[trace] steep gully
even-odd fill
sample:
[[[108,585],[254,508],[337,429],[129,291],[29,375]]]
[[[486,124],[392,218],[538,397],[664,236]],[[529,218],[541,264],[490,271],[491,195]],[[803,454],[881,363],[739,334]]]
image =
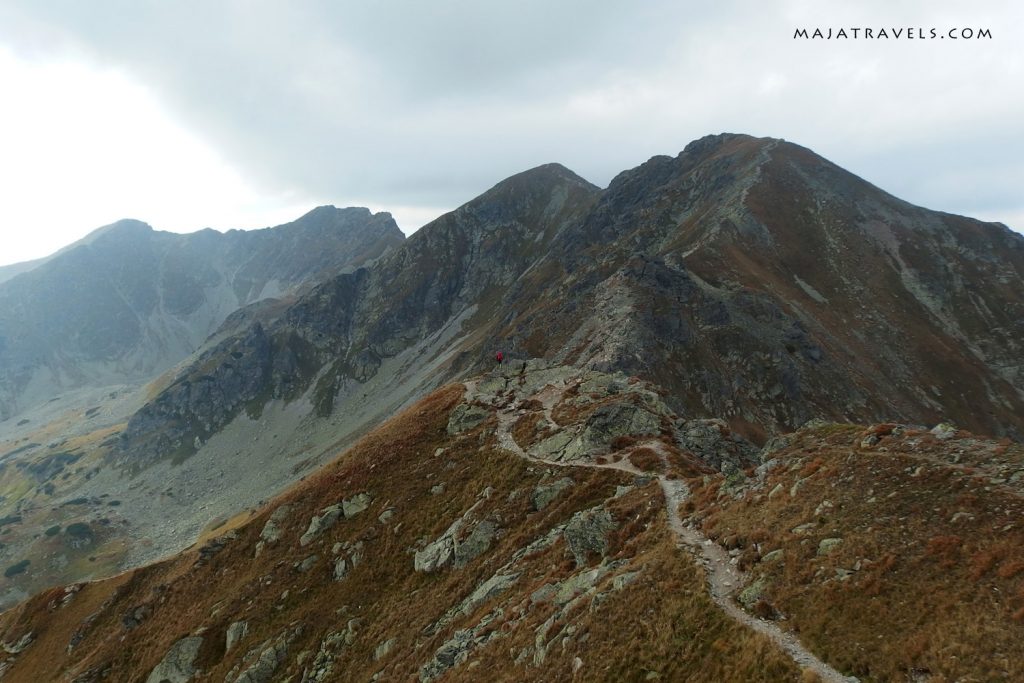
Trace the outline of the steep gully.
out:
[[[744,574],[733,564],[727,552],[695,528],[684,524],[679,514],[679,508],[689,495],[688,487],[683,481],[669,479],[663,475],[656,475],[664,495],[669,526],[679,547],[691,553],[706,570],[709,593],[715,603],[732,619],[766,636],[789,656],[800,667],[811,670],[827,683],[850,683],[859,679],[845,676],[815,656],[791,633],[783,631],[777,624],[753,616],[738,606],[733,598],[746,581]],[[523,449],[511,434],[512,427],[525,410],[513,406],[513,402],[500,403],[477,391],[477,380],[466,381],[466,399],[486,403],[495,408],[498,423],[496,433],[499,447],[527,460],[547,466],[566,467],[587,467],[619,470],[636,475],[650,476],[625,460],[605,463],[560,462],[542,458]],[[550,412],[572,385],[560,379],[557,386],[550,384],[532,397],[542,402],[544,415],[550,426],[558,428]],[[664,460],[666,456],[660,441],[652,440],[640,445],[658,452]]]

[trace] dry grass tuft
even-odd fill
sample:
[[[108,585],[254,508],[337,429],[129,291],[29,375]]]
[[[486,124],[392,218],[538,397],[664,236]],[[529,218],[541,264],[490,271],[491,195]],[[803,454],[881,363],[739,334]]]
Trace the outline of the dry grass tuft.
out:
[[[628,458],[629,462],[639,470],[646,472],[662,473],[664,470],[664,464],[660,455],[652,449],[644,447],[640,447],[630,452]]]

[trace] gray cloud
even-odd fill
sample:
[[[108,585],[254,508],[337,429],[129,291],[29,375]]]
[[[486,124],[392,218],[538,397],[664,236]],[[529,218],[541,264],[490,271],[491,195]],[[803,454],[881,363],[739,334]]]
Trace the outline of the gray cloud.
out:
[[[0,39],[29,57],[63,51],[123,69],[151,88],[176,116],[264,188],[300,188],[308,194],[389,206],[455,206],[511,173],[548,161],[559,161],[599,184],[656,153],[674,154],[692,138],[724,130],[782,137],[808,146],[900,197],[934,208],[998,218],[1024,215],[1019,189],[1024,183],[1024,101],[1020,3],[1000,2],[973,9],[958,2],[852,3],[803,1],[696,3],[662,0],[633,3],[588,1],[493,3],[446,0],[431,2],[102,2],[14,0],[0,10]],[[990,27],[992,41],[808,42],[792,39],[795,26],[887,26]]]

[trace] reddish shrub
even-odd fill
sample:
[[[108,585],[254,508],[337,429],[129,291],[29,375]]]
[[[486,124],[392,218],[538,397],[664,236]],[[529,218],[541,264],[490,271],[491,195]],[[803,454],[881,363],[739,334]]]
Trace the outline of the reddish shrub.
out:
[[[959,550],[963,542],[960,537],[953,535],[937,536],[930,539],[927,545],[927,555],[939,557],[941,566],[945,568],[950,568],[955,566]]]

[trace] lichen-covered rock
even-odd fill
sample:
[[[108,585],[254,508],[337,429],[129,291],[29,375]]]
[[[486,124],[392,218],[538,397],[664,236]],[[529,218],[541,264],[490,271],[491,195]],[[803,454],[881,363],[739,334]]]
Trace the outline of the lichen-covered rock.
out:
[[[488,550],[498,531],[498,526],[490,520],[483,520],[474,525],[468,536],[461,542],[456,542],[454,557],[454,564],[457,568],[465,565]]]
[[[451,524],[438,538],[414,554],[414,570],[422,572],[432,572],[452,564],[461,567],[487,550],[498,531],[497,525],[489,520],[477,520],[474,514],[477,508],[485,502],[486,497],[482,497]]]
[[[248,621],[235,621],[230,624],[226,632],[226,638],[225,651],[229,651],[239,642],[244,639],[248,632],[249,628]]]
[[[319,649],[310,666],[306,668],[301,679],[301,683],[321,683],[334,680],[333,672],[335,661],[343,649],[352,644],[356,637],[356,632],[361,623],[361,619],[355,618],[348,621],[343,631],[329,633],[322,639]]]
[[[370,505],[372,501],[371,493],[363,492],[349,498],[343,499],[341,504],[343,512],[345,518],[352,518],[366,510]]]
[[[288,503],[277,508],[271,515],[265,524],[260,535],[260,539],[267,544],[271,544],[279,540],[281,533],[279,525],[287,516],[291,507]]]
[[[607,552],[607,534],[618,527],[610,512],[601,505],[588,510],[577,512],[568,522],[564,531],[565,540],[578,566],[586,566],[591,554],[596,554],[604,557]]]
[[[351,567],[351,565],[346,557],[342,557],[335,561],[333,572],[333,578],[337,581],[343,580],[347,575]]]
[[[583,437],[589,444],[607,446],[615,438],[621,436],[634,436],[653,435],[659,432],[661,424],[659,415],[648,407],[626,402],[617,402],[597,408],[587,421]]]
[[[929,431],[937,438],[942,441],[951,439],[955,436],[957,429],[953,424],[943,422],[937,425]]]
[[[538,485],[534,490],[531,497],[531,505],[534,511],[538,511],[542,510],[556,498],[563,491],[574,484],[573,480],[568,477],[563,477],[551,483]]]
[[[312,555],[305,558],[296,565],[296,569],[301,573],[307,572],[315,566],[319,559],[319,555]]]
[[[490,413],[486,408],[472,404],[464,403],[458,405],[451,413],[447,429],[448,435],[455,435],[473,428],[477,426],[486,420]]]
[[[471,628],[459,630],[435,652],[433,658],[421,667],[419,677],[420,683],[429,683],[437,679],[449,669],[466,661],[472,649],[485,644],[500,633],[500,629],[490,629],[486,628],[495,620],[503,616],[503,611],[499,609],[489,613],[477,624]]]
[[[828,555],[836,549],[842,544],[843,539],[839,538],[825,538],[820,541],[818,546],[817,553],[819,556]]]
[[[482,583],[460,604],[457,611],[464,615],[469,615],[485,602],[505,592],[518,580],[520,573],[497,573]]]
[[[682,449],[690,452],[711,466],[723,472],[731,472],[758,463],[763,456],[761,450],[732,431],[722,419],[697,419],[677,422],[676,429],[675,442]]]
[[[286,660],[290,644],[301,632],[301,626],[284,632],[271,641],[264,643],[256,661],[245,668],[231,683],[269,683],[277,670]]]
[[[567,430],[563,430],[558,432],[536,444],[531,450],[536,456],[545,459],[560,459],[569,447],[576,440],[571,432]]]
[[[2,649],[7,653],[13,655],[19,654],[35,641],[35,634],[32,632],[26,632],[23,636],[12,643],[2,642]]]
[[[764,597],[768,585],[766,580],[762,576],[748,585],[741,591],[737,597],[739,601],[745,608],[750,609],[760,600]]]
[[[379,644],[375,649],[373,657],[374,661],[379,661],[387,656],[391,651],[397,642],[397,638],[391,638]]]
[[[314,515],[311,519],[309,526],[306,531],[300,538],[300,546],[306,547],[322,533],[333,526],[342,515],[342,505],[336,504],[327,507],[322,510],[320,515]]]
[[[161,661],[152,671],[147,679],[147,683],[185,683],[193,678],[196,673],[195,661],[203,642],[202,637],[196,636],[182,638],[174,643]]]

